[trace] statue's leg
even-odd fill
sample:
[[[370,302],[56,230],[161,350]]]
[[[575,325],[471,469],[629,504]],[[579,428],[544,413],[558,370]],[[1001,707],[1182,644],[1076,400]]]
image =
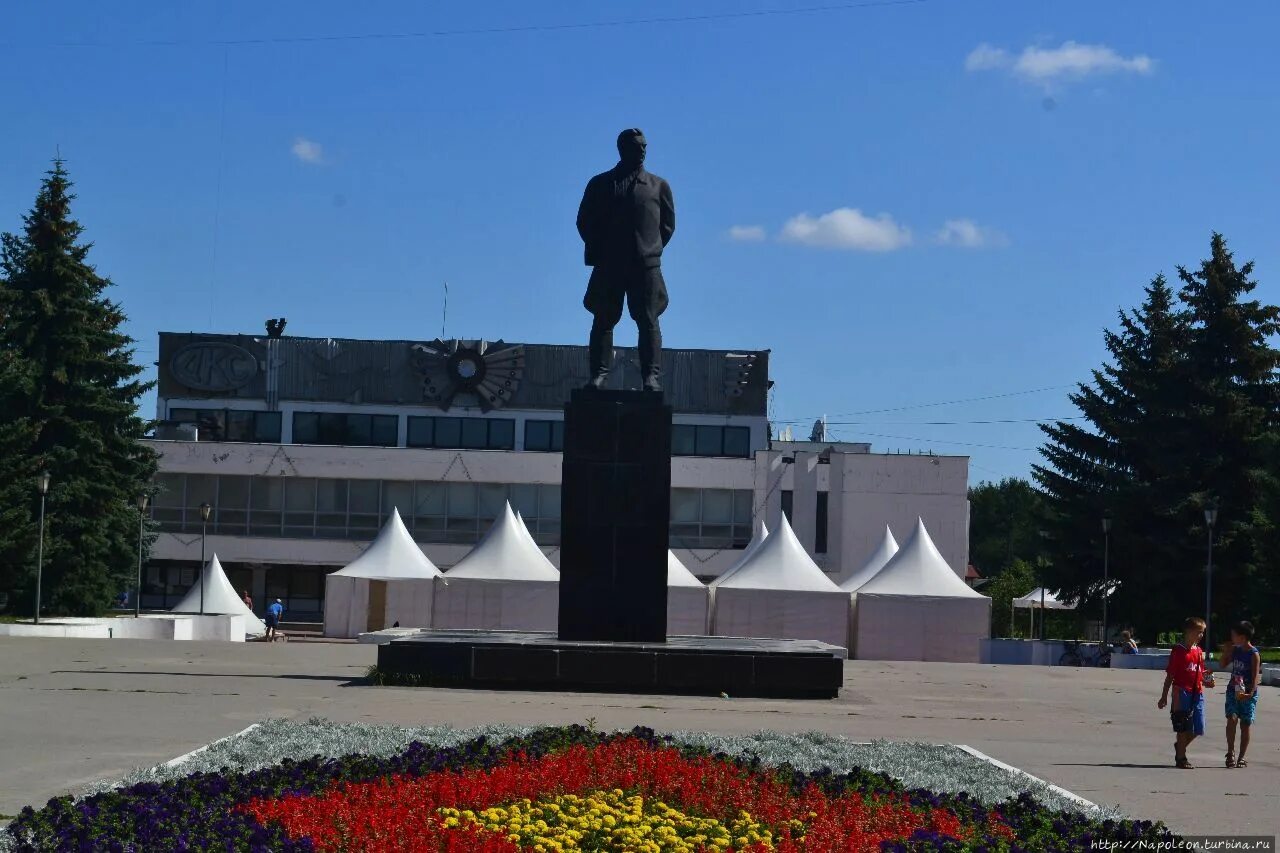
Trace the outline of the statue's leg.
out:
[[[639,359],[644,390],[660,391],[662,337],[659,317],[667,306],[668,298],[660,266],[637,271],[629,283],[627,298],[629,312],[637,324]]]
[[[625,288],[617,276],[596,267],[592,273],[585,304],[594,315],[589,340],[589,373],[588,386],[598,388],[603,387],[609,375],[613,359],[613,329],[621,318]]]

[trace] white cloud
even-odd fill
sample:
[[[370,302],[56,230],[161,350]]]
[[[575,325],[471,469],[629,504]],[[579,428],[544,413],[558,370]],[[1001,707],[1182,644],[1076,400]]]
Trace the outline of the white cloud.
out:
[[[324,154],[322,146],[314,141],[299,137],[294,142],[291,148],[293,155],[301,162],[314,165],[322,164],[324,160]]]
[[[982,226],[967,218],[947,220],[934,237],[935,241],[942,245],[966,248],[988,248],[1006,246],[1009,242],[1007,236],[997,230]]]
[[[981,43],[966,57],[965,66],[967,71],[987,70],[1005,67],[1010,64],[1010,55],[1003,49],[994,47],[986,43]]]
[[[965,68],[969,71],[1005,69],[1025,81],[1047,85],[1056,82],[1081,79],[1092,76],[1117,73],[1147,75],[1153,72],[1156,63],[1150,57],[1142,54],[1125,57],[1106,45],[1091,45],[1067,41],[1056,47],[1027,46],[1015,59],[1006,50],[982,43],[966,57]]]
[[[780,234],[782,240],[809,246],[836,249],[882,252],[897,250],[911,244],[911,230],[896,223],[889,214],[882,213],[872,219],[855,208],[838,208],[815,218],[806,213],[798,215],[786,222]]]
[[[736,225],[730,227],[727,232],[729,239],[739,242],[759,242],[766,239],[766,231],[762,226],[754,225]]]

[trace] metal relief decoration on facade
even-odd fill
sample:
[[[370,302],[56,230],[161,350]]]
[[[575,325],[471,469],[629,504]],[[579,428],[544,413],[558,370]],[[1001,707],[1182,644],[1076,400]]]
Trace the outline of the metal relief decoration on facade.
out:
[[[428,344],[416,344],[411,347],[414,366],[424,374],[423,387],[425,401],[439,405],[442,410],[448,411],[458,395],[474,395],[480,409],[486,412],[506,405],[519,387],[524,368],[524,347],[518,344],[508,345],[501,341],[491,342],[480,340],[437,339]]]
[[[209,392],[228,392],[246,385],[256,377],[259,371],[259,362],[251,352],[234,344],[218,341],[204,341],[189,344],[183,347],[170,359],[169,370],[174,379],[188,388]]]

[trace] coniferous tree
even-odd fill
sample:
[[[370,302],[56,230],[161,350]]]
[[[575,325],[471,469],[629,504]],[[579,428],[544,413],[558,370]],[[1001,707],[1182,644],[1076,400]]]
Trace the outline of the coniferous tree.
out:
[[[37,494],[34,483],[37,472],[47,470],[53,479],[47,501],[42,603],[49,612],[82,615],[99,614],[133,576],[137,543],[136,496],[147,487],[156,469],[155,454],[140,443],[146,426],[137,414],[138,399],[151,386],[137,378],[143,370],[132,362],[132,339],[121,331],[126,315],[104,294],[110,285],[87,261],[90,244],[80,241],[82,228],[71,216],[71,185],[61,161],[55,161],[19,234],[3,234],[0,255],[0,473],[0,494],[5,532],[0,535],[0,576],[17,594],[10,603],[21,612],[33,608]]]
[[[1271,452],[1273,437],[1280,424],[1280,352],[1271,343],[1280,331],[1280,308],[1247,297],[1255,290],[1252,261],[1238,267],[1221,234],[1212,235],[1211,254],[1194,272],[1180,267],[1181,292],[1191,330],[1188,351],[1188,379],[1185,390],[1193,435],[1197,438],[1184,449],[1197,474],[1195,497],[1202,505],[1217,501],[1219,512],[1215,529],[1214,604],[1214,639],[1223,641],[1225,623],[1242,618],[1259,618],[1258,597],[1267,586],[1267,575],[1280,571],[1280,565],[1265,562],[1265,541],[1269,520],[1263,517],[1275,474]]]
[[[1120,583],[1110,599],[1111,624],[1125,617],[1145,636],[1151,636],[1179,607],[1178,591],[1167,588],[1169,582],[1185,564],[1185,536],[1168,534],[1184,528],[1186,488],[1169,486],[1185,476],[1177,451],[1186,434],[1183,392],[1187,324],[1175,304],[1175,294],[1161,275],[1145,289],[1146,299],[1137,311],[1120,311],[1118,331],[1104,331],[1104,339],[1111,361],[1093,372],[1093,384],[1082,384],[1070,397],[1089,424],[1062,422],[1041,426],[1050,441],[1041,450],[1048,464],[1034,467],[1034,477],[1045,493],[1046,522],[1052,558],[1045,572],[1052,586],[1096,609],[1102,593],[1104,550],[1103,517],[1112,518],[1111,551],[1107,575]]]

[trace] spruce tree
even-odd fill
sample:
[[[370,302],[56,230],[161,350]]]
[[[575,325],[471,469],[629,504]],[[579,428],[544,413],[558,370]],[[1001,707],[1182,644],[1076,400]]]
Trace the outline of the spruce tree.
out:
[[[1218,502],[1213,585],[1215,640],[1224,641],[1226,624],[1239,619],[1261,617],[1260,600],[1280,566],[1268,558],[1265,541],[1268,534],[1267,502],[1274,487],[1273,446],[1275,432],[1280,426],[1280,351],[1271,344],[1280,330],[1280,308],[1247,297],[1256,289],[1252,262],[1237,266],[1222,234],[1212,235],[1210,256],[1196,270],[1178,269],[1182,285],[1180,293],[1190,327],[1185,392],[1194,440],[1185,447],[1185,459],[1195,466],[1194,498],[1201,505]],[[1202,512],[1192,523],[1205,536]]]
[[[1046,574],[1049,584],[1097,611],[1102,591],[1104,538],[1102,519],[1112,518],[1110,578],[1120,582],[1109,603],[1109,623],[1132,623],[1143,636],[1152,636],[1184,606],[1170,583],[1187,568],[1184,537],[1187,467],[1178,453],[1188,434],[1183,397],[1188,328],[1164,277],[1158,275],[1145,290],[1145,299],[1139,310],[1119,312],[1119,330],[1103,332],[1110,361],[1092,373],[1092,383],[1080,385],[1070,397],[1089,425],[1063,421],[1041,427],[1049,439],[1041,451],[1048,464],[1033,466],[1034,477],[1045,494],[1045,523],[1052,555]]]
[[[155,454],[139,442],[147,426],[137,413],[138,400],[150,385],[138,379],[143,370],[132,362],[132,339],[120,330],[126,318],[119,305],[104,295],[111,284],[86,261],[91,245],[80,240],[82,228],[71,216],[71,184],[61,161],[55,161],[19,234],[4,234],[0,246],[0,481],[0,578],[16,592],[9,604],[24,613],[34,606],[36,515],[39,499],[35,486],[36,473],[47,469],[53,481],[47,499],[42,611],[91,616],[101,612],[134,575],[137,541],[136,495],[147,488],[156,469]]]

